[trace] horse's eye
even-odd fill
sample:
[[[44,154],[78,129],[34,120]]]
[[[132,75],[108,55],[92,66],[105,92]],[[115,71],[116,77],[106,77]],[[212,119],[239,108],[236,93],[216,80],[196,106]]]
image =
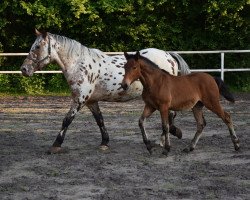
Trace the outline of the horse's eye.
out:
[[[39,49],[41,47],[38,45],[34,48]]]
[[[137,67],[135,66],[133,67],[134,71]]]

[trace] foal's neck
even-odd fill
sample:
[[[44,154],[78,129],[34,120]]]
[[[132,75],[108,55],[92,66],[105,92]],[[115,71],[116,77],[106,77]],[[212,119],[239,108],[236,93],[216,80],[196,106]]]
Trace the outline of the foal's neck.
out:
[[[162,75],[162,73],[161,69],[156,67],[157,66],[151,66],[149,63],[143,62],[142,61],[140,66],[141,68],[141,74],[140,78],[139,78],[145,90],[150,90],[150,89],[155,82],[159,81],[159,79]]]

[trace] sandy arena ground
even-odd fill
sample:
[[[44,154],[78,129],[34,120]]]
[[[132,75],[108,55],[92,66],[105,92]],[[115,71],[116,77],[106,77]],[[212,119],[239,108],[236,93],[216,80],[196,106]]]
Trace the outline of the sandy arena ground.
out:
[[[107,129],[110,135],[110,150],[102,151],[98,149],[101,139],[99,129],[87,107],[82,109],[69,128],[63,146],[68,152],[63,154],[49,155],[45,153],[52,144],[61,126],[62,121],[70,106],[70,97],[0,97],[0,200],[15,199],[48,199],[52,200],[75,199],[150,200],[171,199],[225,199],[229,200],[250,199],[250,94],[236,95],[237,103],[231,104],[223,100],[222,103],[226,110],[230,112],[234,121],[236,131],[241,143],[241,149],[238,153],[234,149],[226,125],[216,116],[205,109],[206,127],[196,149],[192,152],[187,154],[182,151],[190,142],[196,129],[195,121],[190,111],[179,112],[176,118],[176,125],[183,130],[183,138],[179,140],[171,135],[172,150],[167,157],[161,154],[160,146],[151,156],[147,151],[143,142],[138,125],[138,120],[144,104],[140,99],[124,103],[99,103],[102,111]],[[161,125],[159,113],[155,113],[145,124],[151,140],[159,140],[161,132]]]

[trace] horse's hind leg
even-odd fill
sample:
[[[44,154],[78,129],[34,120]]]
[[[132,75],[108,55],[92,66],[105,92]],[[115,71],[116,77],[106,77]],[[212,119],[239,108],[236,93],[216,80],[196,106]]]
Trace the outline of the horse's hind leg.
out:
[[[63,121],[61,130],[57,136],[57,137],[52,146],[48,152],[49,154],[54,153],[58,153],[62,152],[62,150],[61,146],[64,140],[65,136],[67,130],[69,125],[70,125],[74,118],[76,114],[80,109],[82,106],[83,105],[78,102],[74,102],[71,107],[69,111],[66,115]]]
[[[193,108],[192,110],[197,124],[197,130],[193,139],[192,140],[189,148],[185,148],[184,151],[186,152],[193,151],[195,148],[197,144],[199,139],[201,136],[203,130],[206,125],[206,122],[204,118],[202,110],[204,106],[201,102],[198,102]]]
[[[100,129],[102,137],[102,141],[100,147],[103,151],[104,150],[108,149],[109,136],[105,126],[104,123],[103,117],[99,107],[98,102],[93,102],[95,103],[87,104],[88,109],[89,108],[93,115]]]
[[[230,134],[231,139],[234,145],[234,147],[236,151],[239,150],[240,146],[239,144],[239,140],[236,134],[234,129],[233,124],[231,117],[229,113],[223,110],[222,106],[221,106],[219,101],[217,102],[213,102],[212,106],[209,107],[205,106],[220,117],[228,127]]]
[[[155,110],[155,109],[150,106],[149,106],[146,104],[144,108],[143,112],[139,120],[139,126],[141,130],[143,141],[145,144],[150,154],[152,154],[152,147],[153,147],[150,141],[151,140],[148,140],[147,134],[144,127],[144,123],[145,119],[149,117]]]
[[[231,139],[234,145],[235,150],[238,151],[240,147],[239,142],[239,140],[236,134],[234,129],[232,120],[230,114],[228,112],[224,111],[224,116],[225,116],[223,120],[228,127],[230,133]]]

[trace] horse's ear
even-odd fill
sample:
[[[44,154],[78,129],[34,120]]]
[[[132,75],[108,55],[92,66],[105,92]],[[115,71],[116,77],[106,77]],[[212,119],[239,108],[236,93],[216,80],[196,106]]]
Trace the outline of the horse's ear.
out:
[[[138,50],[135,55],[135,60],[138,60],[140,56],[140,52]]]
[[[36,28],[35,31],[36,36],[40,36],[41,35],[41,31],[40,33]]]
[[[129,58],[129,54],[126,52],[124,52],[124,55],[127,61]]]

